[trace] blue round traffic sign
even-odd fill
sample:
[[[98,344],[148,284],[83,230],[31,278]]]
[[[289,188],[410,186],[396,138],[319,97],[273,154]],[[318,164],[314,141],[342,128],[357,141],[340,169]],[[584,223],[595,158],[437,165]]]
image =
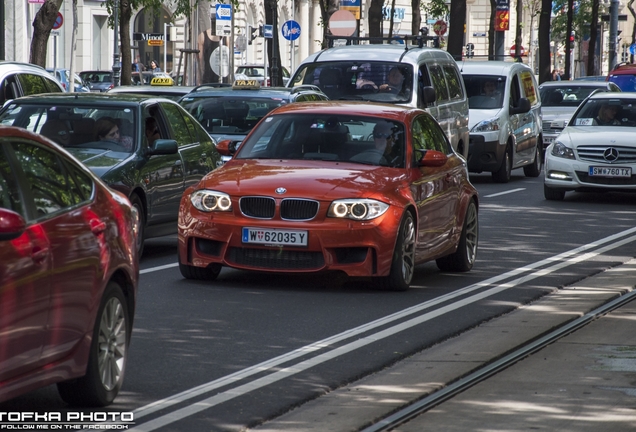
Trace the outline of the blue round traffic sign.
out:
[[[58,12],[54,23],[52,29],[55,30],[60,29],[63,24],[63,17],[61,13],[59,12]]]
[[[629,48],[629,50],[632,55],[636,55],[636,43],[632,43]]]
[[[291,41],[295,40],[300,36],[301,30],[299,23],[293,20],[287,20],[283,25],[281,29],[282,36],[286,39]]]

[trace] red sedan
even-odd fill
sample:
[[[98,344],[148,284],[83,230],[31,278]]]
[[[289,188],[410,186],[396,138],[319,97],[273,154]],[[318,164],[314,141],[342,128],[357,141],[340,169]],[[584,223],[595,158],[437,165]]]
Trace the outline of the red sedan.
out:
[[[469,271],[474,264],[478,241],[478,193],[469,181],[465,160],[455,152],[437,122],[423,110],[387,105],[351,102],[294,103],[271,111],[249,134],[231,160],[185,192],[181,202],[178,229],[180,271],[185,278],[214,280],[223,266],[260,271],[306,273],[330,270],[343,272],[350,276],[374,277],[382,287],[399,291],[409,289],[416,265],[433,259],[443,271]],[[231,141],[221,141],[217,147],[222,154],[232,154]]]
[[[0,126],[0,403],[37,388],[57,383],[61,397],[68,403],[75,405],[103,406],[112,402],[122,385],[134,314],[139,272],[135,231],[137,215],[126,197],[108,187],[68,153],[44,137],[19,128]]]

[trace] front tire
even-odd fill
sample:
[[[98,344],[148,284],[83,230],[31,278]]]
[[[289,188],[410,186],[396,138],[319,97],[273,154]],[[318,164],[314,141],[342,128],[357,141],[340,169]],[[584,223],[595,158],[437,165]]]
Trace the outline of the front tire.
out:
[[[144,235],[145,237],[146,214],[141,200],[138,195],[132,195],[130,199],[132,205],[136,210],[138,215],[136,228],[137,232],[137,241],[136,246],[138,253],[138,257],[141,258],[144,249],[145,241]]]
[[[474,264],[476,258],[478,243],[479,232],[477,207],[473,199],[468,206],[460,239],[456,252],[436,260],[436,264],[441,271],[464,272],[470,271]]]
[[[407,291],[414,276],[415,260],[416,229],[413,214],[407,210],[404,216],[399,228],[392,260],[390,275],[379,279],[379,283],[382,288],[394,291]]]
[[[58,383],[58,391],[62,399],[70,405],[79,406],[104,407],[112,403],[122,386],[130,339],[130,321],[127,301],[120,286],[114,282],[110,282],[105,289],[96,318],[90,349],[88,364],[85,376],[74,380]]]
[[[492,177],[495,182],[500,183],[507,183],[510,181],[512,168],[512,160],[511,149],[509,145],[505,151],[501,166],[497,171],[492,173]]]

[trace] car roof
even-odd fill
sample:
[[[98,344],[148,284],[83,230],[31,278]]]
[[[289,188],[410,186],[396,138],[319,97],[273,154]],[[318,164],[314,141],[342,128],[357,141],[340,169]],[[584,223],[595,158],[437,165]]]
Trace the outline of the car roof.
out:
[[[296,93],[305,93],[309,92],[324,95],[324,93],[316,86],[277,87],[261,87],[257,89],[234,89],[230,86],[218,87],[209,87],[201,85],[183,97],[215,97],[228,96],[251,97],[276,98],[276,97],[287,98]]]
[[[621,65],[617,65],[614,69],[609,72],[608,76],[615,75],[625,75],[636,74],[636,64],[619,64]]]
[[[113,88],[108,91],[108,93],[130,93],[153,94],[186,94],[196,87],[192,86],[170,86],[136,85],[131,85],[127,86],[118,86]]]
[[[292,113],[301,114],[307,112],[322,115],[326,114],[360,116],[375,116],[393,120],[403,121],[407,117],[415,113],[420,113],[428,115],[425,111],[417,108],[401,106],[392,104],[372,103],[364,101],[321,101],[319,102],[307,102],[283,105],[271,111],[266,116],[274,114]]]
[[[631,99],[636,100],[636,92],[597,92],[590,95],[589,99],[620,99],[622,100],[627,99]]]
[[[47,73],[47,70],[41,66],[29,63],[20,62],[12,61],[0,61],[0,67],[3,71],[7,69],[10,71],[26,71],[24,70],[37,71]]]
[[[115,104],[119,103],[132,104],[137,104],[149,102],[165,101],[173,103],[175,102],[165,97],[149,97],[146,95],[123,93],[100,93],[94,92],[80,93],[47,93],[24,96],[12,102],[47,104],[55,104],[78,103],[82,104],[89,103],[102,103],[106,102]]]
[[[609,88],[610,85],[609,82],[603,81],[597,81],[576,80],[572,81],[550,81],[542,83],[538,88],[553,87],[563,88],[572,87],[582,87],[605,88]]]
[[[320,51],[309,56],[301,63],[304,64],[315,62],[345,61],[366,61],[371,62],[375,61],[412,63],[421,60],[422,57],[427,58],[452,59],[452,56],[446,51],[437,48],[427,47],[419,47],[409,45],[407,50],[403,44],[373,44],[371,45],[349,45],[330,48]]]
[[[495,61],[471,61],[457,62],[461,73],[466,73],[480,75],[507,76],[512,70],[521,69],[531,71],[531,68],[526,64],[517,62]]]

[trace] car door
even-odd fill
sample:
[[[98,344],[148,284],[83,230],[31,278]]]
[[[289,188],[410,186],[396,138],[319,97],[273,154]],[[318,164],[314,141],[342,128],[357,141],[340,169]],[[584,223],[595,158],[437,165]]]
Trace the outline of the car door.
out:
[[[434,119],[426,115],[420,115],[414,119],[411,128],[411,142],[414,167],[412,171],[415,176],[412,181],[412,189],[418,210],[418,233],[417,252],[418,260],[427,260],[437,256],[448,248],[448,240],[455,223],[456,206],[458,201],[459,185],[457,179],[461,178],[460,171],[464,169],[462,164],[454,154],[446,136]],[[436,150],[451,156],[448,163],[440,167],[418,167],[417,162],[427,150]]]
[[[534,155],[534,148],[536,145],[535,131],[534,119],[532,111],[513,114],[510,110],[515,107],[519,106],[520,99],[526,97],[523,88],[520,73],[512,72],[509,82],[510,87],[509,92],[510,96],[509,119],[512,132],[515,137],[515,150],[513,160],[514,165],[517,165],[529,157]]]
[[[179,202],[184,189],[184,179],[183,162],[178,151],[172,154],[159,154],[149,156],[143,168],[142,177],[146,183],[149,206],[148,217],[148,225],[161,224],[177,220]],[[177,133],[170,125],[171,120],[167,111],[157,104],[151,106],[144,116],[144,125],[147,117],[151,117],[155,119],[159,132],[159,140],[171,139],[176,140],[178,144],[190,141],[189,132],[186,138],[179,136],[183,129],[178,129]],[[149,148],[149,143],[144,139],[143,145]]]
[[[12,240],[0,241],[0,382],[25,373],[39,365],[45,336],[50,298],[50,277],[52,273],[51,248],[43,227],[39,224],[30,220],[27,213],[27,206],[30,196],[24,185],[18,182],[17,167],[10,148],[5,142],[0,148],[0,207],[11,210],[21,215],[27,221],[27,227],[23,234]]]
[[[103,279],[103,256],[100,241],[106,223],[93,211],[91,201],[94,187],[91,180],[51,150],[38,145],[22,142],[13,144],[14,155],[19,162],[34,202],[36,222],[44,232],[49,243],[52,271],[48,276],[51,285],[49,311],[42,353],[42,362],[48,363],[66,356],[81,341],[89,327],[91,309],[97,306],[92,303],[99,281]]]

